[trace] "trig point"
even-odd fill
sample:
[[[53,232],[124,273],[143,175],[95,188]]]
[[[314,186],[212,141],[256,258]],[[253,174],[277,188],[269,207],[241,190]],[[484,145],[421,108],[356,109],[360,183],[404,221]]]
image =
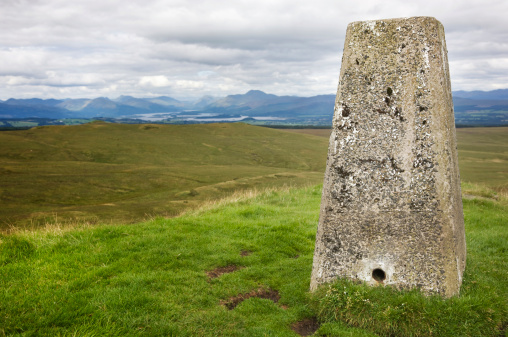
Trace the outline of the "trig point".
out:
[[[311,290],[324,283],[332,282],[338,277],[360,280],[372,285],[391,285],[401,288],[419,288],[427,294],[436,293],[448,297],[459,293],[466,256],[465,238],[452,99],[444,30],[440,22],[430,16],[349,23],[347,30],[327,162],[311,280]]]

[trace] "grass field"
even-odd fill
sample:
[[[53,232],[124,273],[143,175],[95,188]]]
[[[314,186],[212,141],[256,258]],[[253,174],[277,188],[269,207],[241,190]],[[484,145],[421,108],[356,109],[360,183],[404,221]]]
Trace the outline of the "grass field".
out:
[[[41,226],[0,235],[0,335],[17,336],[297,336],[312,332],[317,336],[505,336],[508,323],[508,200],[505,193],[506,179],[494,172],[506,172],[506,133],[501,129],[458,130],[460,164],[463,178],[470,173],[472,181],[463,183],[467,249],[467,264],[460,296],[449,299],[422,296],[418,291],[399,292],[390,287],[368,287],[343,280],[321,288],[314,296],[308,293],[322,186],[302,188],[294,187],[321,181],[328,138],[236,124],[180,127],[127,125],[100,124],[40,129],[1,133],[1,203],[14,208],[14,201],[32,197],[41,214],[50,214],[51,207],[64,207],[64,212],[75,212],[80,221],[61,221],[60,212]],[[101,206],[108,217],[116,213],[143,217],[142,211],[155,210],[150,221],[102,226]],[[180,217],[164,218],[171,205],[179,202],[187,212]],[[30,207],[21,205],[26,214],[36,214]],[[78,216],[95,217],[97,224]],[[475,173],[490,172],[475,179]],[[191,155],[196,148],[200,149],[199,155]]]
[[[218,124],[178,126],[160,125],[133,125],[92,123],[78,126],[50,126],[21,131],[0,131],[0,229],[7,230],[13,226],[33,228],[50,223],[80,222],[97,223],[130,223],[156,216],[173,216],[209,200],[223,197],[235,191],[286,185],[303,186],[322,182],[328,141],[318,137],[298,135],[276,130],[240,124]]]
[[[399,292],[389,287],[367,287],[342,280],[331,286],[325,286],[313,297],[308,292],[312,262],[314,242],[319,210],[321,186],[273,191],[257,195],[248,195],[169,219],[160,218],[134,225],[86,226],[71,229],[55,227],[37,231],[23,231],[0,238],[0,335],[19,336],[298,336],[299,327],[312,326],[316,336],[501,336],[507,326],[508,272],[508,207],[506,200],[480,199],[464,200],[468,254],[461,295],[448,300],[422,296],[418,291]]]
[[[470,182],[488,186],[501,193],[508,194],[508,127],[496,127],[494,128],[467,128],[457,129],[457,135],[461,180],[465,182]]]

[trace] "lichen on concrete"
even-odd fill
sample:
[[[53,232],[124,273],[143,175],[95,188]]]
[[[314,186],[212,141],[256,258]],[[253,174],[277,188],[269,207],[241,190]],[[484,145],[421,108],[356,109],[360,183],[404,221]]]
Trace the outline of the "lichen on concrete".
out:
[[[340,277],[347,277],[364,281],[372,285],[388,284],[403,288],[417,287],[426,293],[439,293],[445,296],[458,294],[465,265],[465,241],[452,100],[445,40],[443,27],[436,19],[427,17],[408,18],[349,23],[346,36],[328,156],[311,282],[311,289]]]

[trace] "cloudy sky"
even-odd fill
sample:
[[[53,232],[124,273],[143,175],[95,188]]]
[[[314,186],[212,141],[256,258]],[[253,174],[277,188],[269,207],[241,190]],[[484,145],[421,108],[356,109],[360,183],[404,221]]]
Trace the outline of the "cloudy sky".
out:
[[[307,96],[336,93],[346,27],[352,21],[414,16],[434,16],[443,23],[446,33],[453,90],[490,90],[508,87],[508,0],[427,0],[423,1],[395,0],[305,0],[56,0],[0,0],[0,99],[37,97],[44,98],[92,98],[102,96],[115,98],[122,94],[143,97],[165,95],[180,99],[189,99],[207,95],[221,96],[243,93],[251,89],[259,89],[272,94]]]

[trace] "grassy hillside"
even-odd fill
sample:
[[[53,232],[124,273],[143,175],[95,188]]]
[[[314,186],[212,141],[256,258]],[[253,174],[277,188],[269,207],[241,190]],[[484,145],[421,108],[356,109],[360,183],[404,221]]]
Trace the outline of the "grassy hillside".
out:
[[[206,200],[219,198],[238,190],[287,185],[303,186],[322,182],[328,141],[318,137],[296,135],[281,131],[240,124],[178,125],[132,125],[92,123],[78,126],[50,126],[21,131],[0,131],[0,229],[6,229],[13,225],[34,227],[52,222],[136,222],[153,216],[178,214],[183,210],[202,204]]]
[[[475,169],[483,185],[463,183],[467,247],[467,265],[460,297],[444,300],[437,297],[424,297],[416,291],[399,292],[389,287],[368,287],[341,280],[330,286],[325,286],[313,296],[308,293],[316,228],[318,221],[321,187],[282,189],[283,184],[307,184],[321,181],[328,139],[238,124],[178,126],[153,126],[92,124],[75,127],[42,128],[25,131],[1,133],[0,166],[2,216],[19,208],[28,216],[37,212],[48,215],[56,206],[60,211],[43,229],[18,231],[10,235],[0,235],[0,335],[31,336],[295,336],[317,329],[316,336],[504,336],[508,323],[508,202],[502,188],[507,180],[495,172],[506,172],[506,133],[501,129],[475,129],[465,135],[458,130],[461,175],[475,179]],[[61,216],[98,217],[144,216],[148,209],[161,215],[199,204],[207,207],[168,219],[156,215],[144,223],[102,226],[76,221],[70,226],[61,226]],[[253,187],[276,186],[266,193],[251,193]],[[229,199],[214,204],[208,200],[232,192]]]
[[[471,182],[489,186],[501,193],[508,194],[508,127],[496,127],[494,128],[469,128],[457,129],[457,134],[461,180],[465,182]]]
[[[160,218],[134,225],[92,226],[72,229],[50,228],[43,231],[21,232],[8,236],[0,236],[0,335],[27,336],[299,336],[295,331],[305,332],[305,328],[319,328],[315,336],[502,336],[508,324],[508,225],[508,205],[506,200],[478,199],[464,200],[468,255],[461,296],[446,300],[436,297],[424,297],[416,291],[398,292],[389,287],[368,287],[343,281],[324,287],[313,297],[308,293],[315,235],[319,210],[321,186],[311,188],[269,192],[250,198],[240,198],[172,219]]]
[[[49,223],[130,223],[156,216],[173,216],[187,209],[199,206],[208,200],[220,198],[239,190],[287,185],[298,186],[321,183],[325,165],[329,130],[294,130],[290,132],[238,124],[181,125],[132,125],[94,123],[85,125],[40,127],[23,131],[0,131],[0,230],[9,230],[10,226],[34,228]],[[460,168],[462,181],[470,184],[463,185],[465,193],[482,189],[478,184],[493,188],[497,193],[506,194],[508,187],[508,128],[457,129]]]

